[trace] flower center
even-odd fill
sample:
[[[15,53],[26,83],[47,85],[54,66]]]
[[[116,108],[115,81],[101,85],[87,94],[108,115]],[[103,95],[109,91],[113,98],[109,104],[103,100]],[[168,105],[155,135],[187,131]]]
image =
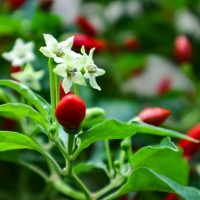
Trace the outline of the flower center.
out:
[[[77,68],[75,68],[67,67],[66,72],[68,77],[71,77],[75,75],[76,72],[77,74]]]
[[[60,48],[55,51],[53,52],[55,53],[57,57],[63,57],[65,55],[62,49],[63,48]]]
[[[93,74],[97,72],[97,67],[94,65],[90,65],[87,67],[88,73]]]

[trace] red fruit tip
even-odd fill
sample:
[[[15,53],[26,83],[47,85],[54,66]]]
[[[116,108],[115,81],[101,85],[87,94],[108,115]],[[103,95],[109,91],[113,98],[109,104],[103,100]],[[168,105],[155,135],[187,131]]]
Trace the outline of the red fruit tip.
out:
[[[200,139],[200,124],[196,124],[192,129],[190,129],[186,135],[193,138],[197,140],[196,143],[192,142],[193,141],[183,140],[179,140],[181,141],[177,144],[183,149],[184,153],[184,157],[188,159],[192,157],[198,150],[200,146],[198,139],[199,141]]]
[[[192,45],[188,38],[184,35],[181,35],[177,37],[175,41],[174,48],[174,52],[176,60],[181,63],[187,62],[191,61],[193,53],[193,50]]]
[[[144,122],[152,125],[159,126],[161,124],[170,116],[171,112],[170,110],[162,108],[146,108],[141,112],[140,112],[138,116],[140,119],[140,120]]]

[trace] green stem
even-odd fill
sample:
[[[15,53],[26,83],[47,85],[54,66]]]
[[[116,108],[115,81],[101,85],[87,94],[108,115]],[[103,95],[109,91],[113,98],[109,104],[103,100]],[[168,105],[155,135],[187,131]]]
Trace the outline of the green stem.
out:
[[[114,173],[113,169],[114,170],[112,159],[110,147],[109,142],[108,140],[105,140],[105,146],[107,158],[109,170],[112,177],[113,175],[113,171]]]
[[[55,79],[55,88],[56,100],[55,104],[57,105],[60,100],[60,77],[54,73]]]
[[[120,176],[116,176],[116,178],[111,181],[110,184],[109,184],[99,191],[94,195],[96,198],[97,199],[101,198],[102,200],[102,196],[106,195],[108,193],[118,187],[121,186],[122,182],[123,184],[124,178]]]
[[[73,134],[68,134],[68,153],[69,157],[71,154],[72,156],[74,143],[75,135]],[[70,159],[70,163],[69,161],[68,166],[67,174],[70,176],[72,173],[72,169],[73,163]]]
[[[87,188],[82,182],[79,178],[79,177],[74,174],[72,175],[74,176],[72,176],[74,180],[77,185],[85,194],[87,200],[92,200],[93,198],[90,192]]]
[[[55,80],[54,80],[55,78],[53,70],[54,67],[53,62],[53,61],[50,57],[48,64],[49,68],[49,72],[50,88],[50,93],[51,103],[51,107],[52,123],[56,122],[55,121],[55,113],[54,115],[55,107],[56,106],[55,103],[56,103],[55,100],[55,86],[54,84]]]
[[[74,94],[78,96],[80,96],[79,92],[79,88],[77,84],[74,84]]]

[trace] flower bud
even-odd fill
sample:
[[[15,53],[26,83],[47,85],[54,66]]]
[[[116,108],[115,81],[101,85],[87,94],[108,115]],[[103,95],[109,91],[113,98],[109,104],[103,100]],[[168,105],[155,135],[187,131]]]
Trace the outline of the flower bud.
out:
[[[161,124],[170,116],[171,112],[172,111],[162,108],[148,108],[144,109],[140,114],[139,112],[138,118],[142,121],[148,124],[155,125],[155,126],[159,126]]]
[[[67,132],[71,133],[76,132],[79,130],[81,122],[82,122],[85,116],[86,112],[86,108],[85,104],[81,98],[73,94],[67,94],[61,99],[56,108],[55,114],[58,121],[64,128]]]
[[[190,141],[186,140],[182,140],[177,144],[183,149],[184,153],[184,157],[188,159],[195,154],[198,150],[200,145],[198,144],[200,143],[194,143]],[[186,135],[196,139],[199,140],[200,140],[200,124],[195,125],[192,129],[190,129]]]
[[[97,31],[93,24],[90,23],[86,17],[82,16],[78,16],[76,20],[77,25],[81,28],[82,31],[89,35],[94,36],[97,32]]]
[[[177,37],[175,41],[174,50],[175,57],[178,62],[182,63],[191,61],[193,53],[193,51],[191,43],[187,37],[183,35],[181,35]]]

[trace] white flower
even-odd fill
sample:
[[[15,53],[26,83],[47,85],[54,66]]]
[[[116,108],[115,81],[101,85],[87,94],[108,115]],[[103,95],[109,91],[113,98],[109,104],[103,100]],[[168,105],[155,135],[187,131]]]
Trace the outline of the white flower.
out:
[[[41,47],[40,50],[46,57],[53,58],[56,63],[62,63],[63,61],[63,57],[64,57],[66,52],[71,50],[73,43],[74,38],[73,36],[64,41],[60,42],[57,41],[52,35],[48,34],[44,34],[44,38],[46,45],[45,47]],[[75,57],[76,53],[74,52],[73,52]],[[78,54],[77,55],[78,57]]]
[[[27,64],[24,70],[20,72],[14,73],[11,74],[11,77],[22,83],[27,86],[35,90],[39,90],[41,89],[41,85],[40,85],[39,81],[44,75],[44,71],[42,70],[38,71],[34,71],[31,65],[29,64]]]
[[[93,57],[93,53],[95,49],[96,48],[92,48],[89,53],[89,55],[88,56],[85,52],[85,50],[84,45],[81,49],[81,53],[83,54],[83,59],[82,57],[84,69],[85,70],[84,77],[88,79],[89,79],[90,84],[94,89],[101,90],[101,89],[97,83],[96,81],[96,77],[99,76],[103,75],[105,72],[105,70],[99,68],[94,64]]]
[[[4,58],[12,63],[12,65],[19,66],[23,66],[23,65],[28,63],[34,60],[35,57],[33,53],[34,44],[35,43],[31,42],[26,43],[21,39],[20,38],[16,40],[13,48],[10,52],[6,52],[2,54],[3,58]]]
[[[73,52],[69,51],[70,52],[66,53],[63,61],[65,61],[62,63],[57,65],[55,69],[53,70],[54,72],[55,73],[62,77],[64,77],[63,83],[62,83],[65,93],[69,92],[72,85],[74,83],[81,85],[86,85],[85,80],[81,72],[81,71],[83,64],[81,59],[79,58],[74,57],[74,56]]]

